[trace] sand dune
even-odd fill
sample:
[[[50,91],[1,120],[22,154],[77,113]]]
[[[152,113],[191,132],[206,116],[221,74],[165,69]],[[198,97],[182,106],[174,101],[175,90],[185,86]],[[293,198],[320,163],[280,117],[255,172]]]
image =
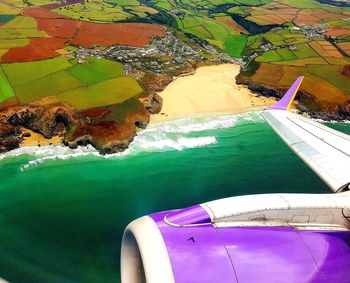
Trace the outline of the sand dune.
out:
[[[256,97],[248,88],[235,84],[235,77],[239,74],[240,66],[235,64],[220,64],[222,65],[207,66],[201,67],[196,70],[195,74],[177,78],[176,80],[167,86],[165,90],[158,94],[164,99],[162,114],[152,116],[150,121],[154,122],[179,118],[206,113],[219,112],[243,112],[261,108],[263,106],[267,106],[272,104],[276,101],[271,98]]]

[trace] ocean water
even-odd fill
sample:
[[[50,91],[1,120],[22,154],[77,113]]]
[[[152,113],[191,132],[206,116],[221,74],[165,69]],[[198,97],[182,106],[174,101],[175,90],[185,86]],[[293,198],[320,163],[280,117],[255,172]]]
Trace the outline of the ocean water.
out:
[[[125,226],[135,218],[157,211],[179,208],[220,198],[254,193],[291,192],[326,193],[330,191],[285,145],[260,117],[258,113],[185,119],[156,124],[141,132],[127,152],[102,158],[91,148],[81,148],[75,151],[60,147],[43,147],[39,149],[22,149],[0,156],[0,276],[12,282],[119,282],[119,255],[121,237]],[[350,124],[330,124],[339,130],[350,133]]]

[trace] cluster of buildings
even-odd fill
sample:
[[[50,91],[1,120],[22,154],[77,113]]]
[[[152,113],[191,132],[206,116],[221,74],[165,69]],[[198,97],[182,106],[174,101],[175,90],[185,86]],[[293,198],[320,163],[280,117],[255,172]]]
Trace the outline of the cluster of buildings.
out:
[[[187,43],[175,35],[175,31],[168,29],[165,33],[165,37],[156,37],[152,43],[144,47],[137,47],[118,45],[105,49],[92,49],[80,48],[74,52],[74,55],[80,63],[84,63],[87,57],[92,56],[96,58],[105,58],[122,63],[126,69],[135,69],[148,72],[163,74],[165,73],[171,75],[176,73],[187,66],[192,65],[198,62],[206,61],[227,62],[231,62],[235,60],[204,41],[198,42],[189,39]]]
[[[299,29],[309,38],[315,38],[313,37],[321,38],[325,38],[325,34],[326,27],[324,24],[320,24],[310,25],[302,24]]]

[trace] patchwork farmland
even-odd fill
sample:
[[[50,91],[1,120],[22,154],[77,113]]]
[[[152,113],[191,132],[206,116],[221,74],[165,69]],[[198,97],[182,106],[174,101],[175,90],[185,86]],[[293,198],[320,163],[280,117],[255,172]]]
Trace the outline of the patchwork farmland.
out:
[[[95,126],[101,132],[104,124],[120,130],[128,122],[130,137],[135,133],[135,124],[143,128],[149,119],[148,111],[160,111],[160,101],[154,93],[164,88],[175,76],[193,71],[198,64],[235,62],[241,65],[241,72],[236,80],[256,90],[275,95],[281,93],[299,74],[306,77],[302,89],[301,105],[312,111],[326,112],[336,117],[350,117],[350,8],[323,4],[315,0],[120,0],[69,0],[65,1],[47,0],[0,0],[0,109],[6,109],[36,105],[68,105],[77,113],[83,124],[69,130],[69,136],[77,138],[76,143],[90,143],[79,139],[93,134]],[[102,141],[94,141],[96,146]]]

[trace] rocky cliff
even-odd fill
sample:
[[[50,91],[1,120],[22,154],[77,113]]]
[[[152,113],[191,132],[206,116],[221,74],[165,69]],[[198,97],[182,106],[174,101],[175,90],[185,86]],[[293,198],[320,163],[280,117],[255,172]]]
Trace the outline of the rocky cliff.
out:
[[[97,149],[102,154],[116,153],[125,150],[135,137],[138,128],[145,128],[149,122],[150,118],[150,114],[155,114],[160,112],[162,105],[162,100],[156,93],[137,99],[137,107],[135,111],[127,112],[121,121],[116,120],[107,116],[98,117],[98,119],[92,119],[85,113],[80,113],[68,104],[59,102],[46,104],[41,103],[15,106],[10,106],[0,109],[0,152],[4,152],[18,148],[23,140],[29,136],[24,130],[27,129],[40,134],[45,138],[49,139],[55,136],[59,136],[64,144],[72,148],[75,148],[80,145],[91,145]]]

